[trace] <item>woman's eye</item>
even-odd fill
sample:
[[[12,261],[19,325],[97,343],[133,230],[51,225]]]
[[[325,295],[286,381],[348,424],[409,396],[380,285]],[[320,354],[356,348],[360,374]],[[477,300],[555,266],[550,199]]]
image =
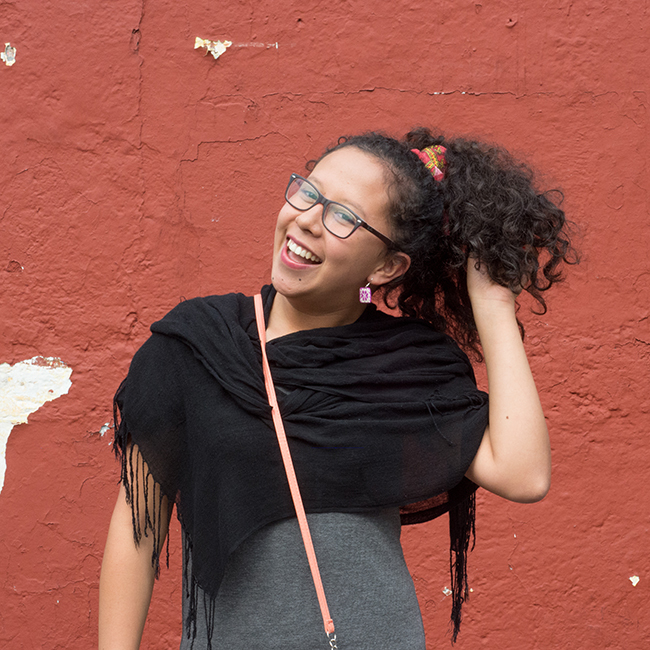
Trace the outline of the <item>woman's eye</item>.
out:
[[[315,203],[318,199],[318,193],[314,189],[309,187],[304,186],[300,188],[299,194],[301,198],[306,202],[311,203]]]
[[[356,225],[356,219],[353,214],[343,208],[337,206],[333,206],[332,210],[334,218],[340,223],[352,226]]]

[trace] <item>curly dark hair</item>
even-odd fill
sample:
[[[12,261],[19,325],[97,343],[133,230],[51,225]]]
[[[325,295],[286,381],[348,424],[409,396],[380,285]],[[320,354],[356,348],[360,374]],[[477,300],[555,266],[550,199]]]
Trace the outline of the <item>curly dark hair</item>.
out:
[[[570,241],[570,227],[560,206],[564,195],[558,190],[541,192],[535,187],[533,171],[500,147],[466,139],[434,135],[429,129],[417,127],[400,140],[375,132],[343,137],[320,157],[345,147],[355,147],[378,158],[385,164],[389,178],[389,211],[396,248],[410,256],[412,265],[405,274],[382,288],[384,302],[391,309],[398,308],[403,315],[422,318],[452,337],[481,360],[478,335],[467,288],[467,264],[471,255],[484,266],[493,281],[517,293],[523,289],[537,301],[540,315],[547,309],[543,293],[562,279],[562,264],[578,263],[578,256]],[[412,149],[422,150],[434,144],[446,147],[446,165],[444,179],[437,182]],[[318,160],[308,166],[311,170]]]

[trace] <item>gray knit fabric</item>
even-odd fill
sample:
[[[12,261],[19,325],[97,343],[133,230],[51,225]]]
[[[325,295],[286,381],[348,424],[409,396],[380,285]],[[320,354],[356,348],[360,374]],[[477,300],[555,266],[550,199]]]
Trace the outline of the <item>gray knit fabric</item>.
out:
[[[310,514],[308,518],[330,611],[335,624],[339,650],[425,650],[424,630],[412,580],[405,563],[400,543],[399,511],[392,509],[370,514],[328,513]],[[245,541],[231,558],[217,598],[215,627],[212,642],[213,650],[328,650],[330,646],[324,631],[322,619],[297,520],[289,519],[268,525]],[[193,645],[194,650],[204,650],[206,646],[206,620],[200,594],[196,638]],[[189,650],[191,643],[184,633],[180,650]],[[184,620],[188,603],[184,599]]]

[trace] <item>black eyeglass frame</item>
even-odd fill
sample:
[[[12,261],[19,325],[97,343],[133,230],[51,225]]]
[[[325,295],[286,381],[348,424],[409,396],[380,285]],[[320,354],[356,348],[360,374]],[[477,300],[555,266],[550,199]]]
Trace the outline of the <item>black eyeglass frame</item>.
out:
[[[308,210],[319,204],[323,205],[322,215],[321,219],[324,227],[333,235],[341,239],[348,239],[360,226],[377,237],[388,246],[396,249],[397,247],[393,241],[368,224],[345,205],[325,198],[319,190],[309,181],[303,177],[294,173],[291,176],[285,192],[285,200],[295,209],[303,212]],[[355,223],[351,231],[345,236],[338,235],[330,230],[325,223],[325,216],[327,208],[330,204],[341,206],[355,218]],[[311,205],[307,207],[299,207],[293,204],[289,197],[289,189],[295,180],[300,180],[309,185],[317,193],[318,197],[316,201]]]

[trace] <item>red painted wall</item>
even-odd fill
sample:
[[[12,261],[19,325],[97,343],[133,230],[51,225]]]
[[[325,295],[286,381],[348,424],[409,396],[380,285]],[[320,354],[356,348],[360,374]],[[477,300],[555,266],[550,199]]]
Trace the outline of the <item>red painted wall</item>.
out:
[[[183,297],[237,290],[253,293],[269,276],[271,234],[287,176],[343,133],[382,128],[400,135],[416,123],[495,140],[523,154],[566,194],[566,208],[582,228],[583,263],[549,299],[550,312],[541,318],[522,311],[528,329],[527,346],[551,429],[555,474],[550,496],[534,507],[511,504],[483,492],[480,498],[476,548],[469,562],[472,592],[458,649],[650,648],[649,559],[650,466],[648,196],[648,8],[635,0],[548,0],[543,2],[439,0],[329,2],[168,0],[25,0],[0,3],[0,40],[16,47],[16,65],[0,65],[0,363],[14,363],[39,355],[60,357],[73,371],[70,393],[48,403],[12,431],[7,447],[7,470],[0,500],[0,648],[90,648],[96,641],[98,575],[109,517],[116,495],[118,471],[103,424],[111,422],[111,397],[151,324]],[[405,549],[424,612],[429,648],[446,647],[449,610],[445,520],[404,530]],[[180,631],[179,530],[172,528],[172,568],[157,585],[143,648],[177,648]],[[193,49],[194,37],[231,39],[234,44],[218,61]]]

